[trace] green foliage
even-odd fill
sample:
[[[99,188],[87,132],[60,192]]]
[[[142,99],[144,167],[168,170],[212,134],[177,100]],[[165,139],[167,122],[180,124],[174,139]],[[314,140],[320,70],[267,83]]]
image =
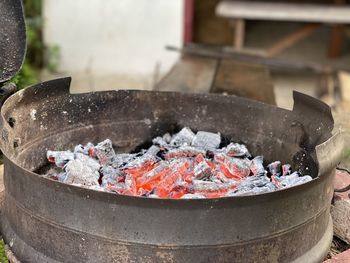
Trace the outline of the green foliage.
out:
[[[343,153],[343,157],[346,158],[350,157],[350,148],[348,148],[344,150]]]
[[[1,238],[0,243],[0,263],[8,263],[8,260],[6,256],[5,250],[4,246],[5,248],[5,244],[3,240]]]
[[[47,69],[51,72],[56,72],[59,65],[60,59],[60,49],[58,45],[53,45],[55,46],[51,46],[47,47],[47,58],[46,65]]]
[[[24,2],[23,0],[24,8],[26,13],[26,17],[35,17],[41,14],[42,6],[42,0],[25,0]]]
[[[36,71],[30,65],[27,61],[25,61],[20,71],[16,76],[11,79],[11,82],[15,83],[18,88],[21,89],[23,88],[31,85],[38,82],[38,75]]]

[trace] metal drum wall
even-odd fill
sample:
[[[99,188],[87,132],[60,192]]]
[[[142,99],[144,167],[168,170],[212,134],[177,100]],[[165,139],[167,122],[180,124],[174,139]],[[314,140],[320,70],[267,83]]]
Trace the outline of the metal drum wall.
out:
[[[2,220],[2,231],[5,241],[10,244],[15,254],[24,262],[254,262],[289,262],[294,260],[302,262],[318,262],[326,255],[332,239],[332,224],[329,211],[333,191],[332,180],[335,166],[340,157],[341,151],[339,134],[332,136],[333,120],[328,106],[306,95],[294,93],[295,105],[292,112],[236,97],[207,94],[189,94],[134,91],[114,91],[73,95],[69,93],[70,79],[60,79],[40,84],[16,93],[4,103],[1,113],[1,148],[5,155],[5,205]],[[248,145],[253,154],[262,154],[269,160],[291,161],[294,169],[308,170],[315,179],[311,182],[284,190],[260,195],[196,200],[177,200],[122,196],[110,193],[94,191],[64,184],[44,178],[33,172],[46,164],[45,153],[48,148],[65,149],[78,143],[95,142],[108,137],[119,152],[130,151],[155,136],[187,125],[195,130],[219,131],[228,138],[240,141]]]

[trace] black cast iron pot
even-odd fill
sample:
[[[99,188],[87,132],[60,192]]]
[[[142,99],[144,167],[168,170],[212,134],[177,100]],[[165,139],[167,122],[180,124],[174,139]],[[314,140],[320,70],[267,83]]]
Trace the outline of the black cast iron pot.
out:
[[[18,92],[6,100],[1,108],[0,125],[0,147],[4,154],[5,200],[1,220],[2,236],[22,262],[319,262],[326,256],[332,240],[332,221],[330,217],[330,204],[333,193],[332,180],[336,165],[340,158],[342,148],[339,134],[332,135],[333,119],[329,107],[316,99],[294,92],[294,109],[290,111],[233,96],[137,91],[115,91],[80,94],[69,94],[70,77],[42,83]],[[291,163],[294,168],[315,178],[311,182],[280,191],[252,196],[231,197],[215,199],[185,200],[156,199],[126,196],[80,188],[44,178],[36,173],[46,162],[45,154],[48,149],[68,149],[79,143],[97,142],[110,137],[118,152],[128,152],[154,137],[187,125],[194,130],[218,131],[230,139],[247,144],[253,155],[264,155],[266,162],[276,160]],[[15,52],[18,56],[17,61],[1,60],[1,81],[5,81],[19,70],[23,56],[23,17],[20,1],[4,0],[0,5],[0,13],[6,16],[12,14],[7,20],[0,18],[0,24],[6,24],[11,19],[20,23],[14,29],[13,39],[18,41]],[[0,41],[0,56],[6,57],[7,47]],[[4,66],[9,61],[15,67],[10,71]],[[7,34],[4,30],[0,28],[0,33]]]

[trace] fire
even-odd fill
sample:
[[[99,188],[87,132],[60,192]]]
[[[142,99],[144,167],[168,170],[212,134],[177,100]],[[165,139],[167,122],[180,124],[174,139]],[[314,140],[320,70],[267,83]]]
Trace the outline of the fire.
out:
[[[188,128],[184,128],[178,133],[172,136],[168,134],[154,139],[153,144],[149,149],[133,154],[116,154],[112,146],[112,142],[108,139],[96,145],[89,143],[85,146],[79,145],[75,147],[74,152],[66,151],[60,152],[48,151],[47,156],[49,162],[56,165],[56,172],[49,172],[46,176],[52,179],[85,187],[124,195],[179,199],[180,198],[214,198],[268,192],[306,182],[311,179],[310,175],[301,177],[297,172],[291,173],[291,165],[283,165],[278,161],[269,164],[265,170],[262,155],[252,158],[246,146],[238,143],[232,143],[220,148],[221,140],[220,134],[205,132],[194,133]]]

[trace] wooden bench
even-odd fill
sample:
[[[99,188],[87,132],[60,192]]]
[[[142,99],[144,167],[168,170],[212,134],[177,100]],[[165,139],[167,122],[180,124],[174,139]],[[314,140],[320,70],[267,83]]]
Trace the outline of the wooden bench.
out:
[[[343,24],[350,24],[350,6],[345,4],[345,0],[335,0],[335,4],[309,4],[287,3],[255,2],[231,1],[220,1],[216,8],[216,13],[218,16],[230,19],[235,28],[234,41],[234,46],[235,50],[243,50],[244,44],[244,30],[245,24],[244,20],[259,20],[282,21],[304,22],[311,23],[306,25],[301,29],[288,35],[280,40],[272,46],[266,50],[265,55],[270,57],[276,55],[305,38],[319,28],[320,24],[330,24],[335,25],[332,34],[332,38],[329,47],[328,53],[330,57],[334,57],[338,55],[343,33]]]

